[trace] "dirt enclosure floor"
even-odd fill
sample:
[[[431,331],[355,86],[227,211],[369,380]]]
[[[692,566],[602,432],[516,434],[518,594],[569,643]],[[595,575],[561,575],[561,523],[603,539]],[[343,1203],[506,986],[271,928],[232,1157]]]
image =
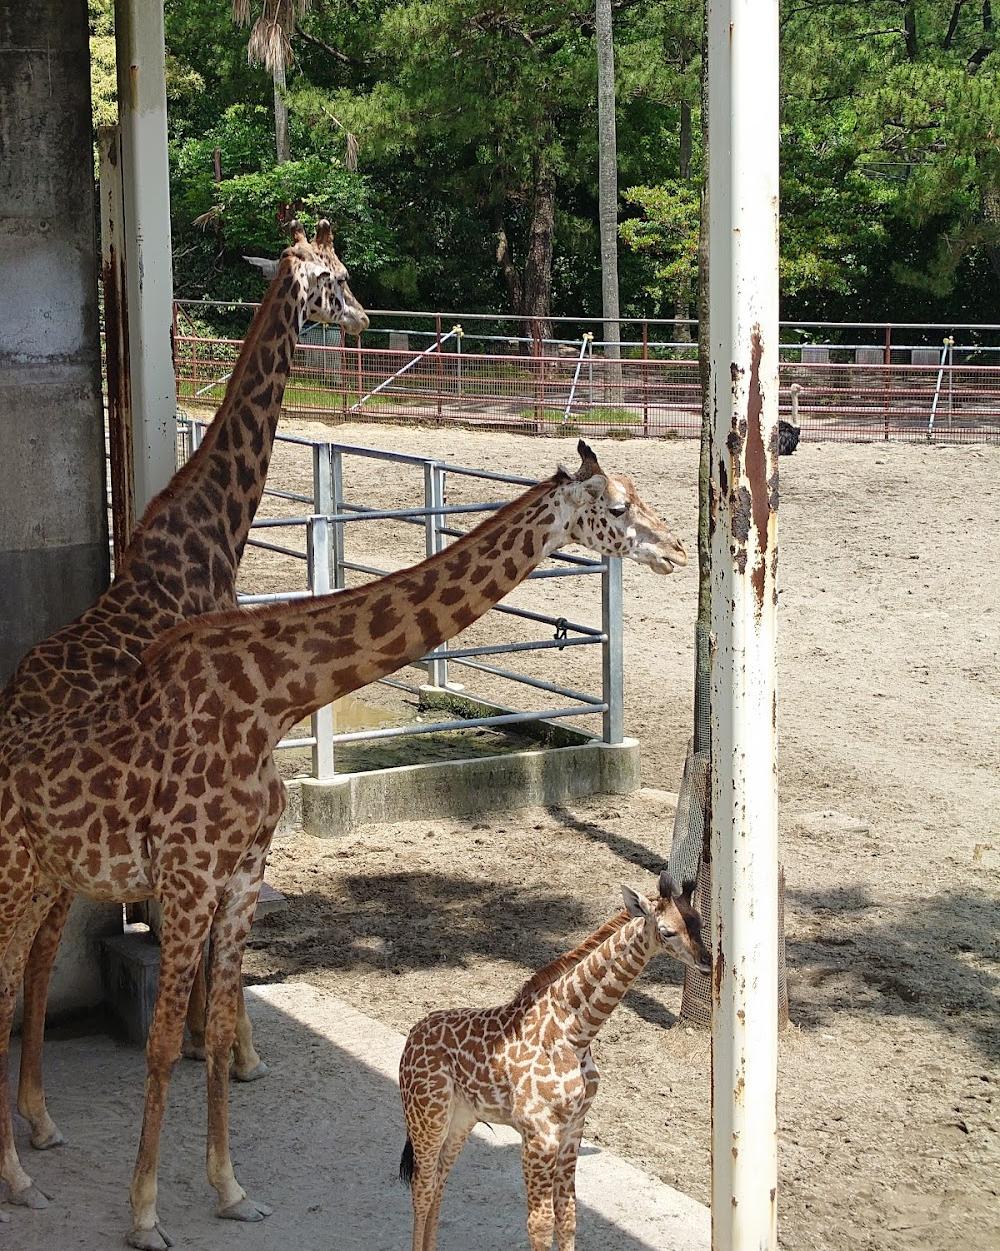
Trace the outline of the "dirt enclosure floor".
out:
[[[1000,1249],[1000,1090],[998,1086],[1000,819],[1000,561],[1000,448],[805,444],[781,466],[779,691],[781,854],[787,876],[787,938],[792,1024],[781,1038],[779,1235],[787,1251],[899,1251],[912,1248]],[[664,578],[625,568],[626,727],[642,745],[644,790],[627,798],[596,798],[559,809],[492,813],[467,821],[420,818],[342,839],[280,838],[274,845],[268,879],[289,897],[289,907],[256,930],[245,966],[249,983],[302,979],[403,1030],[433,1006],[501,1001],[525,976],[616,910],[620,881],[648,887],[665,860],[691,718],[695,569]],[[663,960],[649,970],[597,1040],[603,1082],[587,1128],[591,1137],[701,1202],[709,1199],[709,1050],[706,1036],[679,1023],[680,976]],[[285,432],[384,447],[494,470],[539,476],[575,459],[574,442],[474,432],[287,422]],[[692,442],[601,441],[596,447],[608,468],[626,471],[694,551],[697,449]],[[421,529],[359,522],[347,537],[351,559],[395,568],[422,555]],[[351,460],[344,472],[349,497],[378,508],[419,501],[422,480]],[[512,602],[598,623],[596,578],[526,584]],[[524,656],[525,670],[580,689],[596,689],[597,648]],[[268,552],[247,556],[246,589],[269,590],[301,584],[302,567]],[[285,447],[276,456],[270,485],[311,491],[309,460]],[[468,637],[497,640],[532,637],[522,622],[492,613]],[[509,498],[515,490],[450,479],[449,501]],[[515,704],[517,696],[455,669],[451,677]],[[303,505],[270,502],[270,514],[307,512]],[[376,704],[400,697],[365,693]]]
[[[780,796],[792,1025],[782,1037],[780,1087],[780,1230],[783,1247],[800,1251],[1000,1248],[1000,1092],[998,1086],[1000,817],[1000,613],[998,448],[806,444],[782,464],[780,519]],[[303,979],[404,1030],[433,1006],[500,1001],[531,971],[615,910],[621,880],[647,886],[669,850],[673,804],[690,730],[696,578],[693,568],[662,579],[632,566],[625,571],[626,726],[642,745],[644,790],[631,797],[577,802],[563,810],[490,813],[471,821],[421,819],[370,829],[347,841],[289,837],[275,843],[268,877],[291,901],[256,934],[246,964],[248,980]],[[700,1201],[709,1199],[709,1051],[706,1036],[677,1023],[679,976],[664,960],[649,970],[598,1039],[603,1084],[588,1125],[592,1137]],[[290,422],[285,430],[539,477],[576,458],[573,442],[485,433]],[[604,441],[597,448],[607,467],[626,471],[694,551],[697,449],[692,442]],[[423,534],[397,524],[358,523],[347,537],[348,558],[392,568],[421,556]],[[376,508],[419,502],[421,477],[347,460],[347,496]],[[597,623],[596,578],[522,586],[512,602]],[[600,660],[583,647],[523,659],[526,670],[580,689],[594,689]],[[248,558],[246,584],[256,590],[291,585],[292,563],[268,553]],[[276,455],[271,485],[308,492],[309,462],[285,446]],[[520,622],[494,613],[469,636],[489,640],[531,637]],[[449,501],[508,498],[515,490],[449,478]],[[452,677],[484,690],[479,677],[453,669]],[[517,703],[509,688],[489,692]]]

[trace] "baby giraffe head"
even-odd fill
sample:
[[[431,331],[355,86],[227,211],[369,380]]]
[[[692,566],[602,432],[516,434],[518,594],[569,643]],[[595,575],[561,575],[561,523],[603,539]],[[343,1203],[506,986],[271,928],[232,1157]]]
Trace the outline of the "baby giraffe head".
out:
[[[282,259],[291,258],[306,285],[306,319],[315,322],[340,325],[344,332],[359,335],[368,327],[369,318],[348,285],[349,273],[334,250],[330,223],[324,219],[318,223],[314,240],[310,243],[300,223],[292,222],[290,228],[293,242],[282,255]]]
[[[614,555],[628,558],[661,574],[668,574],[688,563],[684,547],[658,515],[643,501],[631,479],[625,475],[609,473],[602,469],[593,450],[581,439],[577,445],[582,464],[574,476],[561,467],[564,485],[562,494],[566,509],[567,541],[577,542],[602,555]]]
[[[711,973],[713,959],[701,940],[701,918],[691,903],[691,883],[679,892],[666,869],[660,875],[658,895],[650,899],[623,884],[622,892],[626,910],[632,918],[645,918],[645,937],[656,955],[661,952],[702,973]]]

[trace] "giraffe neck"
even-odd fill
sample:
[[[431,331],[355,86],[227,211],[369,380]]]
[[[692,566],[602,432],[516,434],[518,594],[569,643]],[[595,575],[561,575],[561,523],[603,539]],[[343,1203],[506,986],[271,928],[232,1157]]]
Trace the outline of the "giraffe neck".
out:
[[[589,1046],[600,1029],[654,954],[655,948],[648,938],[644,919],[628,918],[571,968],[551,982],[542,1000],[559,1007],[567,1041],[579,1051]]]
[[[144,665],[162,684],[168,670],[192,672],[189,664],[204,664],[210,691],[220,691],[226,706],[257,725],[259,735],[273,745],[303,716],[406,665],[465,629],[521,582],[545,556],[566,541],[567,517],[559,492],[565,479],[557,476],[530,489],[445,550],[418,564],[363,586],[310,600],[276,605],[251,613],[215,614],[177,627],[155,643],[144,656]]]
[[[224,399],[196,452],[149,505],[120,562],[119,577],[149,580],[162,568],[176,580],[178,573],[190,582],[200,601],[185,607],[185,612],[209,611],[231,598],[237,567],[263,493],[275,433],[294,349],[303,324],[307,289],[292,257],[284,258],[251,323],[226,388]],[[200,598],[207,590],[209,602],[202,606]]]

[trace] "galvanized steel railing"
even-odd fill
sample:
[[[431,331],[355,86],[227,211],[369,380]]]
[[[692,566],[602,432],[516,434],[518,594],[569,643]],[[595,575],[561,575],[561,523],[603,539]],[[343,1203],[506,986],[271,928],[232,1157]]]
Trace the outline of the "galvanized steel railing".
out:
[[[526,710],[337,733],[332,705],[313,714],[310,735],[282,741],[280,748],[311,748],[314,777],[324,780],[336,775],[336,744],[476,728],[602,715],[602,742],[615,745],[624,741],[621,559],[598,560],[557,552],[527,577],[532,580],[601,576],[601,627],[573,621],[557,611],[539,612],[509,604],[499,604],[490,611],[554,629],[556,637],[470,646],[441,645],[413,664],[426,666],[427,685],[448,692],[450,665],[519,685],[525,689],[559,697],[557,702]],[[395,520],[423,528],[425,555],[432,556],[465,531],[449,521],[503,508],[505,500],[449,505],[445,502],[448,476],[522,487],[532,485],[533,479],[472,468],[408,454],[278,434],[277,441],[311,450],[313,494],[270,489],[264,495],[308,506],[309,511],[298,516],[257,518],[248,545],[306,562],[308,590],[240,595],[240,603],[251,604],[286,601],[330,593],[346,586],[348,573],[379,577],[391,572],[347,557],[344,530],[355,523]],[[421,508],[377,509],[344,497],[344,461],[353,457],[412,467],[422,474],[424,502]],[[582,691],[483,660],[488,657],[597,645],[602,655],[602,690],[598,693]],[[180,423],[182,458],[198,447],[207,424],[189,419]],[[305,532],[305,548],[296,548],[262,535],[289,530]],[[396,677],[387,677],[381,683],[419,696],[419,688]]]

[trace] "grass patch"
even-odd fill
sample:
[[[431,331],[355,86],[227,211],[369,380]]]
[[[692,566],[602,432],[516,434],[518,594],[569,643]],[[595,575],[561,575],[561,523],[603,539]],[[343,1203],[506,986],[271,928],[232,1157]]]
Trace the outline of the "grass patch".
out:
[[[595,408],[583,411],[571,410],[569,417],[565,417],[565,410],[550,408],[540,409],[524,408],[517,414],[522,421],[542,421],[576,429],[578,426],[601,425],[627,427],[637,426],[642,423],[641,412],[625,408],[611,407],[613,408]]]

